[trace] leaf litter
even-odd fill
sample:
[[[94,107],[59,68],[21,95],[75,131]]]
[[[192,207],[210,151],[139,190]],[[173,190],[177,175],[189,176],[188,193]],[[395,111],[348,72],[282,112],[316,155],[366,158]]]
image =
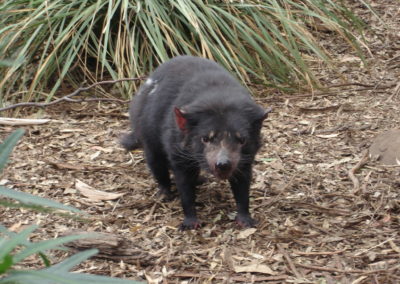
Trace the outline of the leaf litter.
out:
[[[381,165],[370,159],[362,163],[364,153],[376,135],[400,125],[400,97],[396,95],[400,71],[400,19],[397,1],[371,1],[382,18],[373,18],[358,2],[348,0],[348,4],[372,27],[366,34],[371,53],[365,66],[356,59],[354,52],[327,31],[320,33],[321,45],[336,55],[337,68],[343,73],[340,79],[321,64],[315,66],[322,83],[332,87],[318,93],[286,95],[273,90],[255,87],[255,93],[260,95],[259,102],[275,109],[263,126],[264,146],[256,158],[251,194],[251,211],[259,223],[256,229],[239,229],[233,222],[234,200],[227,184],[210,179],[198,189],[199,216],[206,226],[196,231],[182,232],[176,230],[183,218],[178,199],[165,204],[156,197],[156,185],[146,167],[142,151],[127,153],[117,144],[121,133],[128,129],[128,121],[125,115],[127,108],[113,103],[83,102],[78,110],[71,102],[46,108],[44,118],[51,120],[45,124],[26,126],[27,132],[12,155],[12,160],[0,179],[5,186],[55,200],[87,212],[91,216],[88,221],[69,220],[57,215],[3,207],[0,213],[1,224],[18,231],[31,224],[39,224],[40,228],[32,237],[32,241],[52,238],[75,231],[102,233],[101,237],[92,242],[72,243],[71,247],[76,250],[97,246],[101,252],[98,258],[93,258],[77,267],[79,271],[143,280],[155,283],[400,283],[400,168]],[[61,261],[69,252],[56,251],[50,253],[54,262]],[[41,264],[37,258],[29,258],[23,267],[37,268]],[[1,139],[17,127],[7,125],[0,128]],[[31,114],[26,110],[20,114],[27,117]],[[353,177],[358,183],[356,189]]]

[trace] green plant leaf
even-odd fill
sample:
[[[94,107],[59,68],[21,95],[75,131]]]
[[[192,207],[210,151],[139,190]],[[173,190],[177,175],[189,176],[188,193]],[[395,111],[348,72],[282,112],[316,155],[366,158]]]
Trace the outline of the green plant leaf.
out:
[[[73,207],[65,205],[62,204],[52,200],[40,197],[27,193],[18,191],[11,189],[9,189],[3,186],[0,186],[0,196],[2,196],[17,200],[23,203],[41,206],[54,208],[56,209],[65,210],[76,213],[83,213],[83,212]]]
[[[13,260],[12,255],[8,254],[7,254],[1,259],[0,260],[0,275],[5,273],[12,265],[13,264]]]
[[[79,239],[85,238],[89,238],[95,236],[95,234],[87,234],[83,235],[74,235],[56,238],[57,239],[52,239],[34,243],[31,242],[29,246],[28,246],[23,249],[13,257],[15,263],[22,261],[22,260],[31,255],[51,249],[58,249],[58,246],[63,244],[69,242]]]
[[[50,267],[51,266],[51,262],[49,258],[48,259],[47,255],[41,252],[38,253],[38,254],[42,260],[46,267]]]
[[[73,255],[67,259],[57,264],[45,269],[38,271],[10,271],[9,276],[6,277],[0,280],[0,284],[16,283],[45,284],[133,284],[144,283],[131,280],[113,278],[109,277],[87,274],[67,272],[73,267],[84,261],[98,252],[95,248],[90,250],[84,251]]]
[[[0,238],[0,259],[2,259],[8,254],[14,250],[17,247],[22,244],[24,245],[26,244],[26,240],[28,237],[37,227],[36,225],[33,225],[16,234],[11,238],[7,237],[4,237]]]
[[[9,276],[4,278],[0,280],[0,284],[27,284],[25,283],[34,284],[133,284],[144,283],[136,281],[114,278],[87,274],[77,273],[54,273],[44,270],[38,271],[12,271]]]
[[[15,237],[19,234],[11,231],[10,231],[5,227],[0,224],[0,235],[2,234],[10,239],[16,238]],[[20,239],[20,244],[26,246],[30,244],[30,241],[28,239],[22,240],[24,239]],[[0,239],[5,241],[8,238],[4,238],[4,237]],[[0,247],[1,249],[1,244]]]
[[[86,250],[82,252],[77,253],[71,256],[67,259],[63,261],[48,268],[48,271],[57,272],[64,272],[68,271],[80,263],[97,254],[99,250],[95,249],[89,249],[91,250]]]
[[[24,133],[24,129],[18,129],[15,131],[6,138],[0,146],[0,172],[3,170],[14,147],[17,143]]]
[[[9,232],[7,228],[0,224],[0,233],[7,235],[12,234],[10,233],[16,234],[13,232]]]

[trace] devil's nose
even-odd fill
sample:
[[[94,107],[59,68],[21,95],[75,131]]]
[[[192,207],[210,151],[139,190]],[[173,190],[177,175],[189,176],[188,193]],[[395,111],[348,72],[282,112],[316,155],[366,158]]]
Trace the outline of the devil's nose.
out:
[[[232,165],[230,161],[228,160],[220,160],[222,161],[217,161],[215,165],[216,168],[220,171],[228,171],[230,170]]]

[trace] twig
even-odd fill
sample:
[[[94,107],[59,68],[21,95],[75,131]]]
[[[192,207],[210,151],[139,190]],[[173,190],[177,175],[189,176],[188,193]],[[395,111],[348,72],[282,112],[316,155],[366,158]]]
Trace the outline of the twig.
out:
[[[347,216],[351,215],[351,211],[339,208],[333,208],[327,207],[320,205],[312,203],[298,202],[291,203],[297,207],[304,208],[308,208],[312,210],[316,210],[324,213],[332,215]]]
[[[9,125],[13,126],[20,125],[33,125],[44,124],[50,121],[50,119],[22,119],[14,118],[0,117],[0,125]]]
[[[252,276],[254,277],[236,276],[237,275],[229,277],[229,280],[249,283],[253,281],[255,282],[274,281],[278,281],[285,280],[289,277],[287,275],[265,276]],[[227,276],[218,275],[214,275],[207,273],[201,273],[191,272],[187,271],[189,272],[179,272],[172,274],[173,277],[182,278],[204,278],[208,279],[213,278],[221,280],[223,280],[227,278]]]
[[[368,129],[371,128],[371,125],[363,125],[359,127],[355,127],[348,124],[344,124],[346,125],[341,125],[333,128],[317,130],[307,129],[295,132],[299,135],[310,134],[324,134],[334,132],[338,132],[350,130],[357,131],[363,131]]]
[[[399,269],[399,265],[396,266],[388,269],[370,270],[347,270],[332,268],[326,267],[322,267],[310,265],[307,265],[296,263],[297,266],[308,269],[312,270],[321,271],[333,272],[346,274],[347,273],[355,273],[362,274],[366,275],[371,274],[386,273]]]
[[[295,251],[292,253],[302,256],[320,256],[333,255],[340,254],[346,251],[347,250],[339,250],[337,251],[315,251],[311,252]]]
[[[400,248],[392,241],[394,240],[389,240],[389,244],[393,251],[394,251],[400,254]]]
[[[330,88],[343,87],[350,86],[354,86],[371,87],[375,87],[375,85],[359,83],[358,82],[354,82],[352,83],[336,84],[331,85],[323,87],[328,89]]]
[[[329,235],[333,234],[327,230],[323,228],[321,228],[316,225],[312,222],[309,221],[302,218],[299,219],[299,220],[309,225],[313,228],[324,233],[328,235]]]
[[[287,252],[283,248],[280,244],[277,244],[277,247],[279,251],[284,257],[290,268],[294,274],[298,279],[302,279],[304,278],[300,272],[299,274],[299,272],[296,268]]]
[[[366,150],[363,155],[361,159],[353,168],[349,170],[348,175],[351,180],[352,180],[353,184],[353,189],[352,193],[355,194],[359,192],[360,188],[360,184],[358,179],[356,178],[355,173],[357,171],[363,166],[366,164],[369,159],[368,151]]]
[[[307,129],[305,130],[298,131],[295,133],[299,135],[310,134],[323,134],[333,132],[338,132],[347,130],[351,127],[348,125],[339,125],[341,126],[334,127],[334,128],[318,130]]]
[[[391,93],[390,97],[385,101],[388,102],[390,101],[400,93],[400,83],[398,83],[394,89],[392,95]]]
[[[395,238],[391,238],[386,240],[382,242],[380,242],[380,243],[363,250],[359,251],[353,255],[356,257],[368,252],[375,248],[382,246],[384,244],[389,243],[390,245],[390,241],[393,241],[394,239]]]
[[[321,271],[333,272],[340,273],[363,273],[366,271],[358,270],[346,270],[334,268],[328,267],[322,267],[311,265],[306,265],[298,263],[296,263],[297,266],[308,269],[312,270]]]
[[[281,96],[270,98],[260,98],[259,100],[263,102],[280,101],[290,100],[292,101],[300,99],[307,98],[311,97],[311,94],[307,93],[306,94],[302,94],[287,96]],[[393,84],[389,85],[385,85],[380,87],[375,87],[371,85],[368,86],[370,87],[364,87],[351,89],[347,89],[344,91],[349,92],[359,92],[373,90],[384,90],[395,87],[396,85],[397,84]],[[317,92],[313,94],[314,98],[319,97],[323,98],[324,97],[334,96],[344,92],[340,89],[336,91],[325,91]]]
[[[69,102],[77,103],[86,101],[108,101],[122,103],[126,103],[130,101],[131,100],[124,100],[112,98],[89,98],[77,99],[73,99],[67,98],[66,101]]]
[[[39,103],[29,102],[19,103],[12,105],[6,107],[0,108],[0,112],[20,107],[29,106],[38,107],[42,108],[48,106],[56,104],[63,101],[73,102],[94,101],[105,101],[105,100],[109,101],[126,102],[126,101],[115,99],[97,98],[93,98],[83,99],[79,100],[71,99],[71,97],[75,96],[84,91],[86,91],[92,88],[100,85],[113,84],[124,81],[136,81],[145,79],[145,77],[140,77],[136,78],[123,78],[116,80],[112,80],[96,82],[89,86],[79,88],[73,92],[67,95],[48,103]]]

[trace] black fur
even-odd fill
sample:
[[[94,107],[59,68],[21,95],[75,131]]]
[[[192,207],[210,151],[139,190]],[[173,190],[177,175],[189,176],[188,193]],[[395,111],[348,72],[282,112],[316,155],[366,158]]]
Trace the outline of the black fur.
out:
[[[143,85],[131,104],[130,115],[133,132],[125,137],[121,143],[128,150],[143,146],[148,166],[159,185],[161,193],[170,196],[171,183],[169,171],[173,173],[184,211],[185,218],[181,229],[199,228],[200,224],[196,216],[195,203],[195,189],[200,169],[206,169],[217,175],[219,169],[213,168],[214,164],[219,166],[221,154],[221,144],[226,146],[227,157],[238,157],[237,162],[228,160],[231,172],[227,171],[220,175],[228,178],[237,204],[237,222],[243,226],[254,226],[255,222],[249,215],[249,190],[254,157],[260,146],[260,131],[262,123],[268,112],[255,103],[246,89],[232,76],[215,62],[206,59],[188,56],[180,56],[160,65]],[[184,118],[184,129],[177,126],[176,109],[180,110]]]

